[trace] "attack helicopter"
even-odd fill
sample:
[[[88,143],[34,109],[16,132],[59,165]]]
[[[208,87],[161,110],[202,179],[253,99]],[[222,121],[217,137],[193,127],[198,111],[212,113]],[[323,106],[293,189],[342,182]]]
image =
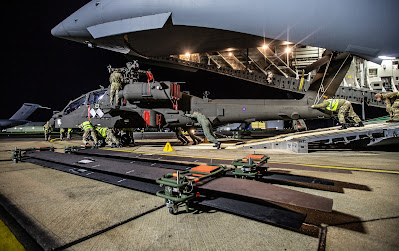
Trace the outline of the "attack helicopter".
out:
[[[302,99],[210,99],[197,97],[180,91],[181,82],[163,81],[155,81],[151,72],[140,70],[137,61],[127,63],[126,67],[118,68],[108,67],[109,73],[118,70],[124,75],[125,85],[118,95],[121,102],[115,105],[110,105],[110,88],[101,88],[87,93],[69,102],[63,110],[53,115],[50,122],[55,128],[76,128],[83,122],[89,120],[95,126],[114,128],[173,128],[180,127],[188,129],[197,126],[196,121],[185,115],[195,112],[203,113],[215,126],[230,123],[275,120],[330,118],[332,114],[328,111],[311,109],[310,106],[327,96],[334,95],[349,67],[352,57],[349,53],[329,53],[329,65],[316,62],[315,65],[319,70]],[[147,81],[141,81],[143,75],[147,76]]]

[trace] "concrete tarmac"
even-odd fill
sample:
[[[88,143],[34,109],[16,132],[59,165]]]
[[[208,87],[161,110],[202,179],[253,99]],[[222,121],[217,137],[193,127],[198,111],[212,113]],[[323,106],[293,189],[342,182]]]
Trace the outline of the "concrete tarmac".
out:
[[[15,147],[22,148],[45,146],[53,146],[61,148],[66,144],[80,145],[82,141],[76,140],[50,143],[45,141],[0,139],[0,204],[10,216],[15,218],[18,225],[28,228],[27,234],[34,232],[39,233],[40,239],[35,240],[42,249],[75,250],[248,250],[319,250],[319,238],[313,237],[215,210],[174,215],[169,214],[163,205],[164,200],[155,196],[23,162],[15,164],[10,161],[11,153],[6,151]],[[303,164],[321,166],[325,168],[345,168],[352,171],[352,174],[296,170],[279,170],[286,173],[334,180],[342,189],[342,193],[318,190],[301,187],[280,186],[334,199],[333,213],[327,217],[329,223],[326,227],[325,250],[399,250],[399,155],[395,152],[336,150],[315,151],[305,154],[300,154],[279,150],[256,150],[256,153],[269,154],[271,162]],[[255,151],[251,150],[224,149],[218,150],[211,147],[200,147],[182,146],[175,140],[137,140],[140,146],[117,149],[125,151],[234,159],[241,158]],[[171,142],[174,152],[164,153],[163,148],[166,142]],[[316,218],[317,214],[310,214],[312,222],[326,223]],[[14,232],[13,225],[8,227]],[[34,248],[27,246],[28,250]]]

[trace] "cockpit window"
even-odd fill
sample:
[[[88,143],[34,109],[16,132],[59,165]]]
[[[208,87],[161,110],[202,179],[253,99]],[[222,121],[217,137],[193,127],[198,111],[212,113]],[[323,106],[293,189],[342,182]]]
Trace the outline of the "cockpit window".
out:
[[[108,89],[104,89],[102,90],[101,90],[90,93],[88,101],[88,105],[94,104],[99,102],[104,96],[104,95],[107,90]]]
[[[70,113],[75,110],[79,108],[80,106],[85,104],[85,100],[86,96],[84,96],[86,95],[82,96],[76,100],[74,101],[69,105],[68,106],[65,110],[64,113],[65,115]]]

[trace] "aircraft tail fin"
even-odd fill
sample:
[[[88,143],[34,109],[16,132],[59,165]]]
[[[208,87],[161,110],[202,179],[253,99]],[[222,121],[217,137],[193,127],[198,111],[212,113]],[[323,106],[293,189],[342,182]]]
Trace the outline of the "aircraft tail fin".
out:
[[[10,116],[10,120],[26,120],[36,109],[41,108],[48,109],[52,109],[50,108],[41,106],[41,105],[29,103],[24,103],[20,109],[11,117]]]
[[[311,102],[310,103],[316,104],[325,97],[329,97],[334,96],[345,76],[352,62],[353,56],[348,53],[342,53],[336,56],[334,52],[332,55],[331,53],[330,59],[321,66],[320,67],[311,84],[304,98]]]

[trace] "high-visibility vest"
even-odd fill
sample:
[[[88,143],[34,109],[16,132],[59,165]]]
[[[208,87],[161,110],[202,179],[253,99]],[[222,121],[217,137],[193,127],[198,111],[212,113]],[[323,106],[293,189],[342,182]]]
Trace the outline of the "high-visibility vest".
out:
[[[330,102],[329,103],[329,105],[325,108],[328,110],[332,111],[336,111],[338,106],[339,100],[337,99],[327,99],[326,101]]]
[[[106,127],[96,127],[96,131],[103,137],[106,138],[107,135],[106,132],[108,128]]]
[[[71,132],[72,130],[72,128],[68,128],[68,132]]]
[[[84,131],[85,131],[90,128],[94,128],[92,125],[89,121],[86,121],[82,123],[82,127]]]

